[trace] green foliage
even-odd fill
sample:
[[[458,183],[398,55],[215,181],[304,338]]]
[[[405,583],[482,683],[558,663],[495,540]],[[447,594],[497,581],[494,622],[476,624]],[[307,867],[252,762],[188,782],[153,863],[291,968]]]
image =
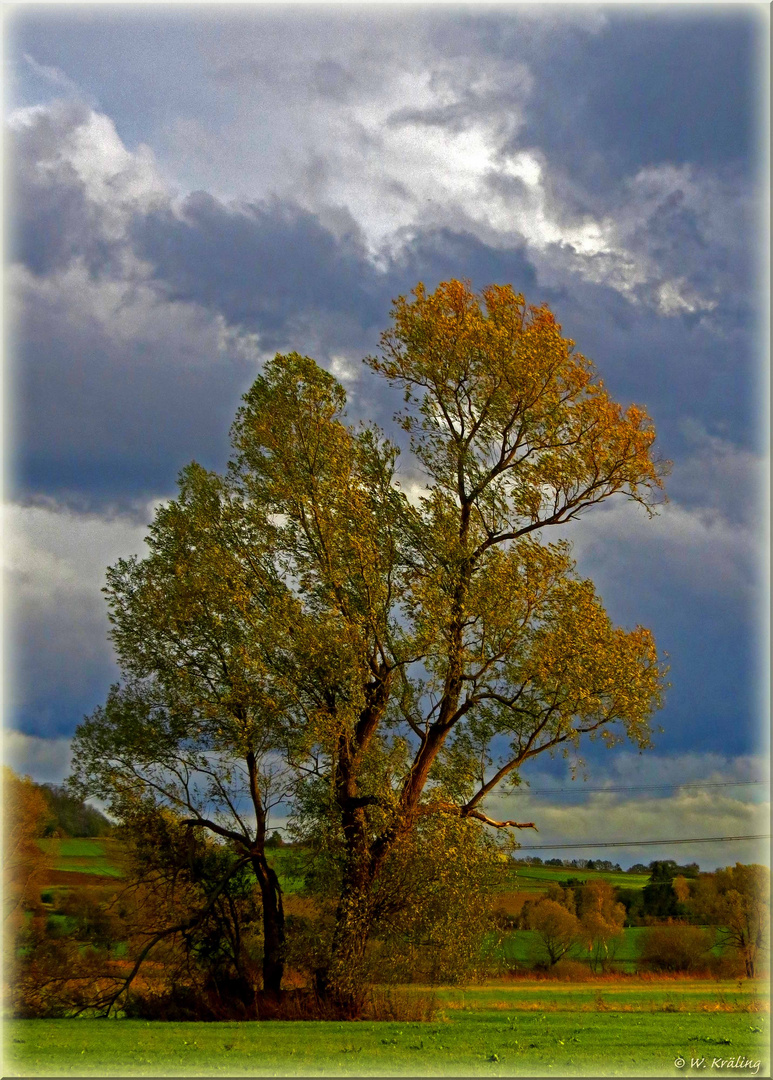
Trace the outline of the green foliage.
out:
[[[615,889],[605,881],[595,881],[578,890],[578,901],[577,905],[583,939],[587,943],[592,965],[594,971],[606,970],[609,962],[615,958],[622,936],[626,912],[624,906],[618,902]]]
[[[528,927],[535,933],[538,945],[537,958],[551,967],[575,950],[580,941],[581,928],[579,919],[561,903],[546,897],[532,906],[528,914]]]
[[[650,879],[643,891],[642,908],[645,915],[660,918],[682,917],[686,912],[675,883],[679,879],[685,880],[696,878],[698,871],[697,863],[681,866],[672,860],[653,861],[650,866]]]
[[[508,856],[495,844],[478,823],[440,814],[424,817],[415,830],[395,846],[379,880],[375,932],[380,948],[372,978],[435,983],[465,982],[480,976],[484,972],[483,940],[491,924],[494,892],[502,885]]]

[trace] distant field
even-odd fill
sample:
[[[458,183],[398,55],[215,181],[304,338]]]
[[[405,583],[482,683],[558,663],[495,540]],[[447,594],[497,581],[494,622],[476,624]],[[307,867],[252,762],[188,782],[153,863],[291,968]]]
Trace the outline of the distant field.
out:
[[[121,841],[108,837],[95,838],[41,839],[36,842],[41,850],[53,858],[53,870],[61,874],[75,873],[120,878],[123,874],[121,867],[123,852]],[[293,849],[275,848],[268,851],[269,861],[276,870],[285,892],[292,895],[302,888],[305,862],[304,854]],[[54,874],[51,878],[61,885],[62,881]]]
[[[303,888],[305,875],[309,867],[310,855],[302,850],[291,848],[271,848],[266,851],[268,861],[279,877],[283,891],[288,894],[293,894],[298,892]]]
[[[506,888],[510,893],[525,892],[534,894],[546,891],[548,887],[571,878],[586,882],[604,880],[617,887],[640,890],[648,883],[650,877],[645,874],[631,874],[609,871],[581,870],[565,868],[513,866],[507,877]],[[302,888],[304,875],[308,867],[309,855],[302,850],[291,848],[272,848],[267,851],[268,859],[279,875],[286,893],[294,893]]]
[[[713,1076],[752,1075],[752,1069],[712,1067],[714,1059],[733,1063],[740,1057],[759,1062],[755,1075],[768,1076],[769,1015],[763,1011],[760,986],[738,991],[737,984],[671,982],[651,986],[632,979],[630,985],[600,983],[577,986],[531,982],[521,985],[438,990],[442,1010],[435,1021],[424,1023],[374,1022],[153,1023],[122,1020],[5,1021],[5,1076],[110,1076],[115,1075],[252,1076],[656,1076],[699,1075],[689,1067],[690,1058],[703,1059],[705,1072]],[[676,1059],[687,1061],[688,1068],[679,1069]]]
[[[527,930],[518,930],[503,936],[501,943],[493,949],[493,957],[505,963],[528,965],[534,963],[538,953],[538,937],[535,932]],[[616,947],[613,956],[615,970],[633,971],[640,952],[640,939],[646,928],[642,927],[626,927],[622,939]],[[567,958],[586,962],[589,957],[588,950],[578,945]]]
[[[52,857],[54,870],[58,872],[87,874],[121,878],[122,872],[120,866],[121,850],[118,842],[110,838],[102,838],[50,839],[43,839],[36,841],[41,850]]]
[[[600,879],[620,888],[641,890],[649,882],[649,876],[645,874],[632,874],[610,871],[582,870],[571,868],[562,868],[531,866],[518,866],[513,868],[510,877],[510,882],[513,887],[520,886],[526,889],[535,890],[541,887],[546,888],[552,884],[557,884],[570,878],[588,882]]]

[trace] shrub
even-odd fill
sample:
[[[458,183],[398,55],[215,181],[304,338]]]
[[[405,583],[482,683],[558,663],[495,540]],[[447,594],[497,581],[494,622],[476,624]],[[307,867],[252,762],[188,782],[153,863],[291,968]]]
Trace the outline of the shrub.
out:
[[[129,989],[123,1003],[123,1014],[128,1018],[165,1021],[218,1021],[229,1020],[246,1021],[260,1018],[258,1004],[259,995],[252,986],[241,980],[233,979],[230,983],[222,981],[218,984],[193,982],[149,985]]]
[[[586,982],[589,977],[589,965],[580,961],[564,958],[559,961],[549,970],[551,978],[569,982]]]
[[[744,958],[735,948],[724,948],[720,955],[709,954],[707,958],[707,969],[713,977],[719,980],[736,979],[742,978],[746,973]]]
[[[416,1022],[426,1022],[434,1020],[439,1010],[439,1005],[436,995],[431,991],[413,991],[396,988],[381,988],[375,987],[370,990],[365,1006],[363,1018],[381,1021]]]
[[[681,923],[668,923],[649,927],[643,935],[640,958],[642,964],[654,971],[687,972],[707,969],[710,965],[709,955],[714,943],[714,936],[712,932],[702,928]]]

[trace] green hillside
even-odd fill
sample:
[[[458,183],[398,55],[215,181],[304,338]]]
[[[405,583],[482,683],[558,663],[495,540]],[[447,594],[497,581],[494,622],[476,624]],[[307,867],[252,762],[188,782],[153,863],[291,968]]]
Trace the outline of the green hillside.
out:
[[[119,878],[123,876],[122,866],[124,851],[122,842],[115,838],[102,836],[75,838],[42,838],[37,841],[38,847],[52,858],[52,867],[54,871]],[[304,852],[290,847],[272,848],[268,853],[269,860],[279,876],[284,893],[290,894],[298,892],[302,886],[306,865]]]

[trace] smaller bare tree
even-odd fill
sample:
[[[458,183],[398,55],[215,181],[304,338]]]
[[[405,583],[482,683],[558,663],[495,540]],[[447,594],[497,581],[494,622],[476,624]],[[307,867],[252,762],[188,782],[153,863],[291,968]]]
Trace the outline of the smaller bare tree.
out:
[[[530,910],[528,920],[529,928],[537,934],[538,948],[542,959],[547,960],[548,966],[552,967],[570,953],[579,942],[581,937],[581,928],[579,918],[555,900],[543,899]]]

